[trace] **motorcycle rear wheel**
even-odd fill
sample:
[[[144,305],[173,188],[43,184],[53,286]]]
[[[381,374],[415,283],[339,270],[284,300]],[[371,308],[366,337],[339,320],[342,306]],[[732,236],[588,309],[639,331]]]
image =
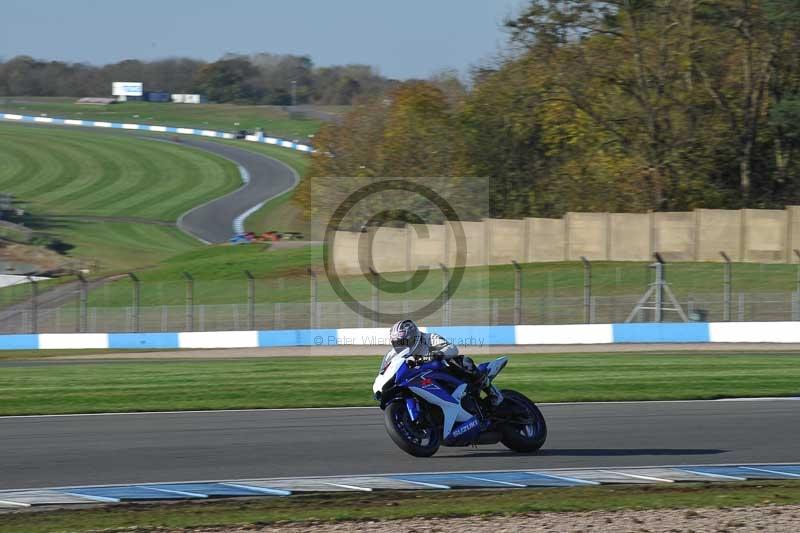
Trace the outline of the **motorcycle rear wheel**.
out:
[[[385,413],[385,423],[387,432],[394,443],[405,452],[416,457],[431,457],[439,449],[441,440],[441,431],[433,421],[431,416],[422,409],[421,416],[416,422],[412,421],[404,401],[395,401],[386,406]]]
[[[518,424],[504,423],[501,427],[502,437],[501,442],[508,448],[515,452],[528,453],[539,450],[545,442],[547,437],[547,426],[543,415],[535,403],[522,394],[512,390],[502,390],[505,407],[530,419],[532,423],[526,424]]]

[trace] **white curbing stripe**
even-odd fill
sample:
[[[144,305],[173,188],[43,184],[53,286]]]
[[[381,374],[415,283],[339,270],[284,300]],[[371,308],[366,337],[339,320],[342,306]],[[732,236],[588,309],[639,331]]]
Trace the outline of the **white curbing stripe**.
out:
[[[739,342],[754,343],[800,343],[800,329],[797,322],[731,322],[729,323],[709,323],[709,342],[720,342],[735,343]]]
[[[31,507],[31,504],[27,503],[10,501],[6,500],[0,500],[0,505],[6,505],[16,507]]]
[[[348,489],[358,491],[368,492],[372,492],[373,489],[366,487],[360,487],[352,485],[344,484],[329,482],[322,482],[322,484],[336,487]]]
[[[107,349],[110,347],[108,334],[104,333],[68,333],[66,334],[42,334],[38,335],[39,343],[39,349]]]
[[[453,488],[447,485],[437,484],[412,480],[406,479],[396,476],[392,478],[405,482],[412,484],[426,487],[434,489],[439,489],[448,490]]]
[[[556,345],[563,344],[610,344],[614,342],[613,333],[613,324],[584,324],[582,325],[523,325],[515,326],[515,345],[536,344]]]
[[[178,343],[180,348],[257,348],[259,345],[259,337],[257,331],[222,331],[220,332],[183,332],[178,334]]]
[[[668,479],[642,475],[634,474],[613,470],[597,470],[600,472],[619,475],[636,479],[658,482],[671,483],[675,480]]]

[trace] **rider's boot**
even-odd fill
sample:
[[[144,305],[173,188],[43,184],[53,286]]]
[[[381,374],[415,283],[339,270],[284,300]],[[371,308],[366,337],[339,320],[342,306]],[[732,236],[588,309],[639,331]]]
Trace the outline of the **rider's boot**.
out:
[[[497,407],[502,403],[503,399],[502,392],[494,386],[486,373],[478,371],[478,376],[476,376],[475,385],[487,395],[487,399],[492,407]]]

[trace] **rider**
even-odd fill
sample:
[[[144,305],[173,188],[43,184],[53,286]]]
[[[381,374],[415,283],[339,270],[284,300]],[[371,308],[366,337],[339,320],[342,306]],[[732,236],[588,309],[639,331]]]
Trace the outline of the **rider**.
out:
[[[395,355],[407,347],[410,351],[409,356],[419,356],[425,359],[445,361],[449,371],[461,379],[469,382],[485,392],[492,406],[497,406],[504,400],[498,389],[492,385],[488,375],[475,365],[471,358],[459,354],[457,346],[448,342],[445,338],[435,333],[425,333],[421,332],[415,322],[409,319],[397,321],[390,329],[390,340],[393,347],[392,351]]]

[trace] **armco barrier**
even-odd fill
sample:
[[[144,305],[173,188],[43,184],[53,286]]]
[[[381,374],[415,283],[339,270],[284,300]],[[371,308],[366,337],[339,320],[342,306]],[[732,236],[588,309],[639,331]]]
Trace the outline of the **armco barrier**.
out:
[[[708,342],[743,343],[800,343],[800,329],[798,322],[748,322],[744,323],[658,323],[571,325],[468,326],[431,327],[451,341],[462,346],[653,343],[704,343]],[[308,329],[286,330],[153,333],[95,333],[0,335],[0,350],[71,349],[123,349],[242,348],[303,346],[389,345],[388,328],[344,328],[340,329]]]
[[[0,113],[0,120],[19,122],[26,122],[67,126],[75,126],[155,132],[229,139],[236,138],[232,133],[210,130],[168,126],[127,123],[120,123],[89,120],[69,119],[54,117],[32,116],[7,113]],[[273,137],[267,137],[260,135],[246,136],[247,141],[264,143],[304,152],[313,152],[312,146],[297,143]]]

